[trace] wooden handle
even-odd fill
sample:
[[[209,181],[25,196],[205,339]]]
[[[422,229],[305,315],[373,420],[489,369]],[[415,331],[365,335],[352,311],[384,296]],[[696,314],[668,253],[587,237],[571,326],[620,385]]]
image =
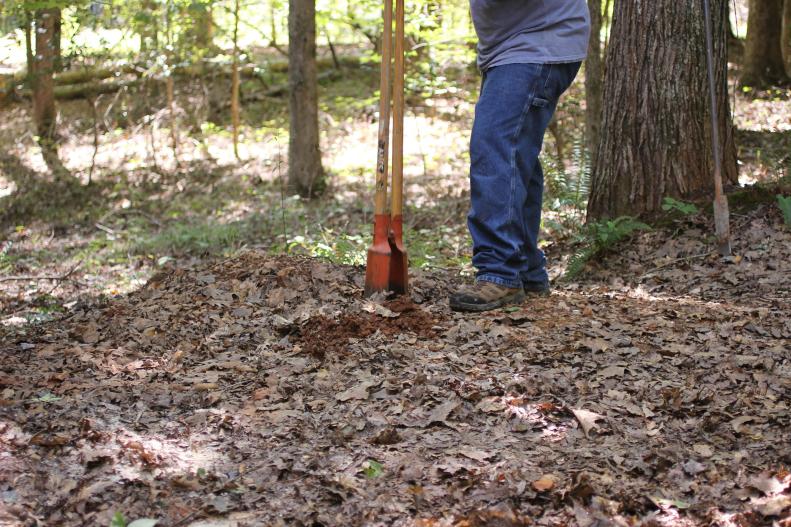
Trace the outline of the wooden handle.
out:
[[[375,215],[382,215],[386,213],[387,202],[388,165],[391,106],[390,96],[391,92],[392,33],[393,15],[393,0],[385,0],[383,13],[384,27],[382,38],[382,59],[380,75],[380,102],[379,111],[380,117],[378,137],[375,195]]]
[[[395,57],[395,70],[393,102],[393,156],[391,213],[393,217],[400,216],[403,210],[403,156],[404,134],[404,110],[405,52],[404,48],[405,40],[405,26],[404,0],[395,0],[396,6]]]

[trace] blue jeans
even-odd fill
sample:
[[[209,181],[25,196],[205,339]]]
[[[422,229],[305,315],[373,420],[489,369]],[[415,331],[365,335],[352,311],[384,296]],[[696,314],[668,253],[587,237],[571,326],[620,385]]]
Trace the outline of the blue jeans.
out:
[[[509,64],[494,67],[486,71],[476,109],[471,141],[471,209],[468,216],[468,225],[473,241],[473,264],[477,270],[477,279],[519,289],[525,283],[542,284],[548,283],[545,257],[538,245],[544,182],[539,156],[545,133],[561,95],[567,90],[579,70],[581,62],[561,64]]]

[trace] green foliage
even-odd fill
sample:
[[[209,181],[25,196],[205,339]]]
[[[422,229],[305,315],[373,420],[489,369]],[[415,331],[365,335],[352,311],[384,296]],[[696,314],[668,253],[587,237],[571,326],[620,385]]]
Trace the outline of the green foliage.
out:
[[[785,225],[791,229],[791,197],[785,197],[781,195],[776,195],[778,206],[783,214]]]
[[[109,527],[154,527],[158,522],[158,520],[148,518],[144,518],[132,521],[132,522],[128,524],[123,514],[120,511],[115,513],[111,520]]]
[[[56,396],[51,393],[47,392],[42,395],[38,397],[33,399],[33,400],[37,402],[50,403],[58,401],[62,399],[62,397]]]
[[[382,464],[375,460],[367,460],[363,465],[363,473],[367,479],[374,479],[382,476],[384,471]]]
[[[218,253],[234,247],[236,242],[240,240],[244,226],[239,222],[225,224],[210,221],[190,223],[175,223],[152,237],[139,239],[132,244],[132,253],[145,254],[150,253],[158,255],[172,253],[187,254],[191,253],[196,254]]]
[[[677,200],[671,197],[665,197],[663,202],[662,209],[667,212],[677,212],[684,216],[690,216],[698,213],[699,209],[693,204]]]
[[[623,216],[612,220],[589,224],[582,239],[582,248],[572,256],[567,267],[565,278],[569,279],[577,277],[583,270],[586,264],[593,258],[611,249],[621,241],[627,238],[637,231],[650,230],[650,226],[630,216]]]
[[[573,142],[572,159],[572,165],[576,167],[576,171],[570,171],[553,159],[547,157],[543,160],[545,176],[545,185],[544,206],[545,210],[556,214],[545,214],[544,227],[552,231],[558,231],[561,235],[570,232],[574,233],[578,232],[584,221],[590,189],[592,168],[590,161],[590,156],[585,147],[583,137],[576,137]]]
[[[283,252],[291,254],[302,254],[323,259],[336,264],[349,265],[361,265],[365,263],[367,251],[365,237],[359,234],[355,235],[350,235],[334,233],[331,229],[323,229],[314,239],[301,235],[296,236],[288,240],[285,246],[278,248]]]

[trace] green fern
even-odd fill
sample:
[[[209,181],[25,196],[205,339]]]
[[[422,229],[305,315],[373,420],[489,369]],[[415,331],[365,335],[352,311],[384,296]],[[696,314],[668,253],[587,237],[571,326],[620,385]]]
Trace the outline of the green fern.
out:
[[[670,197],[665,197],[663,202],[662,209],[667,212],[676,211],[686,216],[697,214],[700,210],[693,204],[680,201]]]
[[[778,206],[783,214],[785,225],[791,229],[791,197],[785,197],[781,195],[777,195],[776,198],[777,198]]]
[[[588,225],[587,230],[583,238],[583,247],[570,257],[565,275],[565,279],[571,279],[579,275],[591,259],[611,249],[620,242],[638,231],[651,230],[650,226],[630,216],[622,216],[615,219],[602,222],[596,222]]]

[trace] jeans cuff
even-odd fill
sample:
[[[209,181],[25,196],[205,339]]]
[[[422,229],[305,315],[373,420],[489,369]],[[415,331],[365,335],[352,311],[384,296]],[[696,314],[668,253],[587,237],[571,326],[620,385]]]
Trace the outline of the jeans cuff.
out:
[[[490,275],[481,275],[476,277],[476,281],[481,281],[488,282],[513,289],[518,289],[523,287],[521,281],[517,281],[509,280],[496,276]]]

